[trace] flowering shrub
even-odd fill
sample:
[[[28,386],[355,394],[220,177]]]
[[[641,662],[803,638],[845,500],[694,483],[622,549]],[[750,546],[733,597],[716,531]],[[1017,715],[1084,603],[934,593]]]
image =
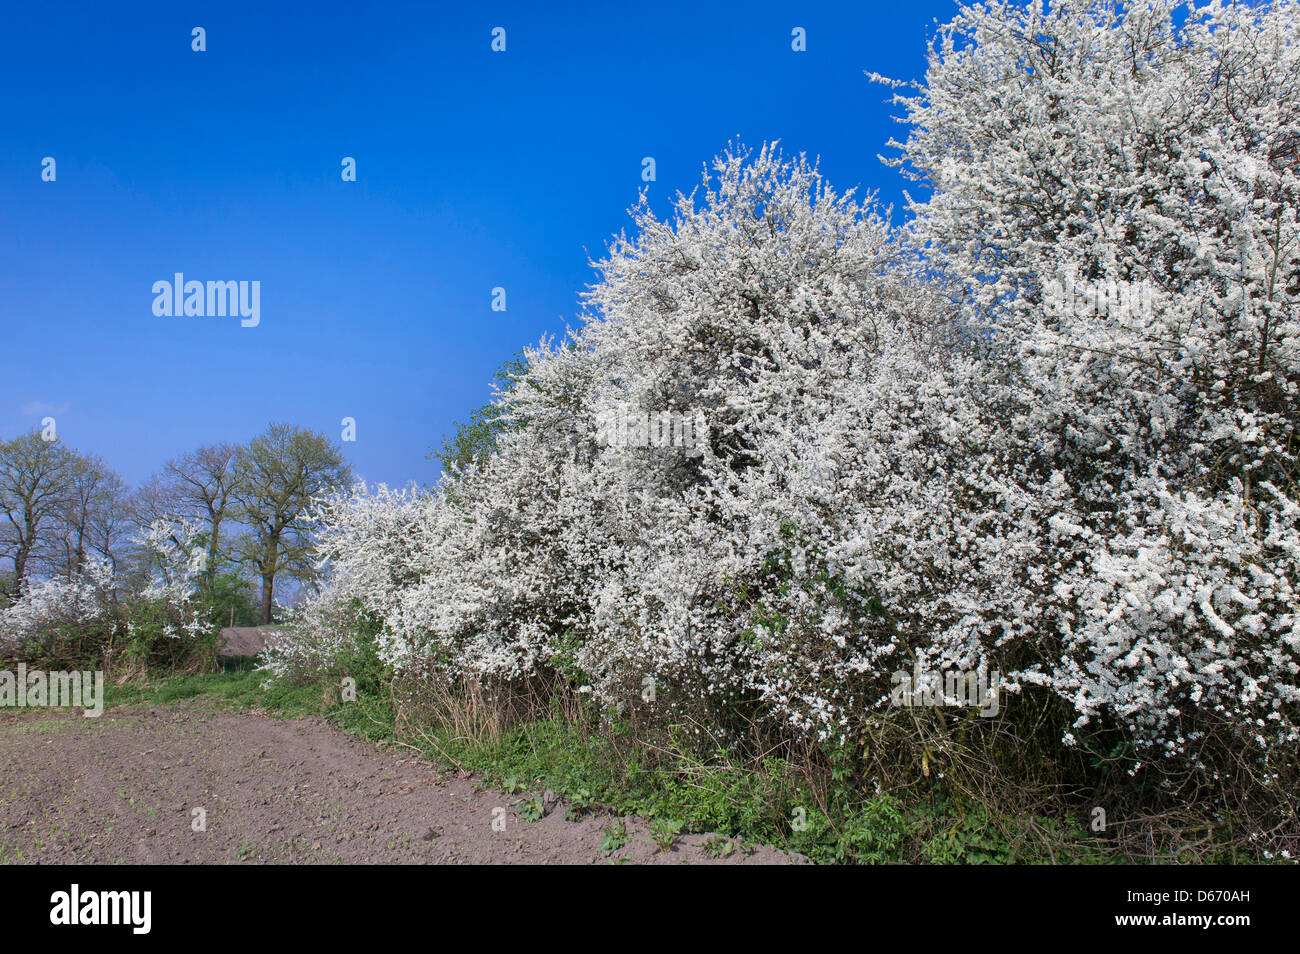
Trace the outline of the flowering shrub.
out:
[[[373,641],[373,618],[396,618],[397,596],[418,579],[417,528],[425,499],[413,491],[393,491],[382,485],[372,494],[362,482],[349,491],[319,502],[313,517],[320,528],[315,543],[323,565],[332,567],[332,584],[286,616],[284,630],[268,639],[262,665],[272,676],[292,682],[309,680],[333,673],[360,651],[359,640]]]
[[[1129,772],[1156,771],[1167,785],[1241,768],[1267,786],[1279,779],[1300,740],[1300,550],[1297,391],[1300,381],[1300,232],[1296,218],[1300,153],[1300,21],[1294,1],[1256,8],[1208,2],[1179,24],[1164,1],[1133,8],[1069,0],[965,7],[936,37],[925,84],[897,99],[913,129],[897,162],[933,190],[895,233],[871,206],[834,193],[804,159],[730,149],[666,222],[639,205],[634,236],[615,239],[584,302],[583,323],[561,343],[542,341],[493,400],[491,453],[448,471],[432,493],[356,490],[323,506],[321,540],[335,571],[316,619],[352,606],[376,623],[381,656],[395,669],[430,667],[481,681],[559,675],[612,710],[697,726],[720,739],[744,723],[847,749],[890,704],[890,674],[900,669],[997,670],[1026,706],[1069,712],[1054,745],[1091,747],[1098,732],[1119,733],[1134,753]],[[612,440],[603,422],[631,407],[644,418],[698,411],[705,435],[686,450],[672,441]],[[1143,288],[1104,307],[1061,307],[1064,282]],[[278,648],[271,667],[314,652],[310,625],[300,647]]]
[[[1297,396],[1300,385],[1300,96],[1300,19],[1293,1],[1259,6],[1206,2],[1177,24],[1173,2],[1126,7],[1066,0],[1052,5],[992,3],[963,9],[934,41],[926,85],[914,96],[899,96],[912,130],[898,161],[935,189],[913,222],[932,264],[967,295],[969,320],[986,325],[993,358],[1012,373],[1020,401],[1005,420],[1023,449],[1014,482],[1046,504],[1044,549],[1032,572],[1048,586],[1031,600],[1054,639],[1025,677],[1069,698],[1082,728],[1102,717],[1119,723],[1166,765],[1224,763],[1244,751],[1293,751],[1297,740],[1297,552]],[[1065,281],[1143,287],[1142,307],[1060,308],[1052,291]],[[1206,744],[1210,733],[1228,736],[1227,750]]]
[[[148,571],[143,586],[131,587],[105,559],[90,559],[82,572],[70,579],[58,577],[33,583],[12,606],[0,611],[0,653],[28,660],[92,662],[107,666],[116,659],[145,664],[166,660],[171,663],[210,655],[214,634],[201,621],[196,588],[205,555],[197,526],[157,521],[143,528],[137,539]]]
[[[664,720],[688,716],[720,733],[735,713],[768,718],[820,739],[842,739],[862,713],[888,702],[891,673],[919,656],[973,668],[986,664],[994,630],[971,609],[1016,603],[1006,574],[1023,571],[1024,546],[981,551],[976,540],[1010,534],[1034,506],[1026,492],[1009,499],[1004,515],[983,506],[1001,493],[995,477],[1015,448],[980,404],[998,393],[997,375],[968,353],[959,319],[938,290],[924,285],[878,215],[831,191],[803,159],[789,163],[767,148],[754,159],[733,151],[718,160],[701,209],[682,198],[673,224],[660,223],[645,206],[636,213],[640,239],[616,242],[587,301],[587,322],[564,345],[533,348],[519,381],[498,395],[498,419],[509,422],[491,455],[447,477],[433,495],[357,492],[324,508],[322,544],[334,563],[334,606],[356,600],[382,624],[380,647],[392,666],[430,661],[462,676],[511,680],[557,670],[614,710],[645,705],[652,679],[654,711]],[[631,404],[652,413],[698,408],[707,439],[688,448],[648,441],[612,442],[602,421]]]
[[[111,564],[104,560],[90,559],[82,574],[70,580],[59,577],[41,581],[29,587],[12,606],[0,611],[0,646],[7,652],[13,652],[31,641],[39,642],[52,640],[57,634],[70,630],[112,625],[115,584]]]
[[[274,678],[293,684],[306,683],[348,673],[349,666],[363,652],[372,648],[372,643],[364,641],[372,635],[372,626],[365,612],[356,604],[342,604],[330,593],[330,598],[311,602],[305,607],[287,609],[283,615],[283,628],[268,635],[262,655],[262,668]]]

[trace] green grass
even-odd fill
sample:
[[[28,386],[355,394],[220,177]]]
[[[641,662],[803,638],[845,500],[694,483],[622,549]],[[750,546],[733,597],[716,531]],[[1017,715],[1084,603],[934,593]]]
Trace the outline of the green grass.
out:
[[[987,818],[979,806],[924,799],[904,803],[891,796],[850,790],[833,793],[833,800],[825,806],[782,759],[770,758],[757,768],[738,767],[720,754],[707,763],[678,752],[668,766],[645,767],[616,749],[614,743],[556,716],[518,727],[491,745],[476,745],[435,733],[428,751],[454,759],[463,768],[483,773],[485,784],[506,789],[521,778],[574,800],[681,825],[681,831],[718,833],[741,844],[767,844],[800,852],[821,863],[883,863],[901,861],[954,864],[991,863],[1104,863],[1116,860],[1080,826],[1046,818]]]
[[[221,671],[196,675],[173,676],[150,679],[142,684],[105,687],[105,707],[153,706],[192,701],[225,711],[258,710],[279,718],[290,719],[316,715],[347,731],[376,741],[393,738],[393,716],[388,697],[360,691],[356,703],[328,706],[321,685],[290,686],[269,679],[268,675],[252,668],[251,661],[226,662]]]

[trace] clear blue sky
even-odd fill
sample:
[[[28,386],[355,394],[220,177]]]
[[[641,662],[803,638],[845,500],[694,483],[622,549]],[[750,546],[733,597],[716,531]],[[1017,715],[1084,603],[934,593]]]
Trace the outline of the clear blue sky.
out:
[[[899,128],[885,88],[869,83],[862,71],[920,79],[928,36],[956,9],[953,3],[364,4],[320,1],[291,14],[270,3],[10,4],[0,46],[0,437],[10,437],[52,414],[68,444],[100,454],[135,484],[178,452],[217,440],[244,440],[278,419],[339,435],[343,416],[357,419],[357,442],[343,445],[360,476],[397,485],[437,477],[426,452],[488,396],[491,372],[523,345],[574,322],[578,297],[609,237],[627,225],[646,155],[657,160],[651,199],[662,210],[676,190],[695,186],[703,163],[737,135],[752,146],[780,138],[786,150],[820,156],[823,171],[837,188],[858,185],[898,204],[905,182],[875,158]],[[155,318],[151,285],[180,271],[189,279],[261,281],[261,324],[243,329],[236,318]],[[358,182],[340,181],[342,157],[356,157]],[[507,312],[489,309],[494,286],[507,289]],[[506,28],[507,52],[491,52],[491,30]],[[807,29],[807,52],[791,51],[792,28]],[[206,28],[207,52],[190,50],[194,26]],[[40,181],[45,156],[57,161],[57,181]]]

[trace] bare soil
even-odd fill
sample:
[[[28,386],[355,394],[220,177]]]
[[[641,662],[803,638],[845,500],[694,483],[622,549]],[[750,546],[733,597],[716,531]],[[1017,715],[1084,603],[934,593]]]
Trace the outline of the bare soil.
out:
[[[619,851],[600,851],[603,829],[619,821],[603,813],[566,821],[564,803],[544,792],[545,816],[531,823],[520,816],[524,797],[481,788],[472,776],[440,769],[407,750],[379,746],[335,728],[320,718],[278,720],[250,712],[230,713],[192,702],[165,706],[109,709],[99,718],[85,718],[79,710],[0,710],[0,862],[110,864],[264,863],[417,863],[566,864],[618,863],[767,864],[807,863],[803,857],[772,849],[735,847],[725,858],[714,858],[702,848],[706,835],[680,835],[674,848],[664,852],[651,842],[646,821],[624,818],[628,839]],[[207,830],[197,831],[196,809],[203,809]]]

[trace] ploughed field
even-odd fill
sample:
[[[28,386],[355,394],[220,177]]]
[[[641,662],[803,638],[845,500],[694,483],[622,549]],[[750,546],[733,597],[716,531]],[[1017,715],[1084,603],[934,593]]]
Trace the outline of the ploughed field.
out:
[[[799,863],[804,859],[769,848],[737,848],[717,859],[702,848],[706,835],[681,835],[670,851],[653,844],[647,822],[622,818],[628,838],[620,849],[602,850],[605,829],[619,821],[601,812],[567,820],[563,801],[543,796],[544,816],[529,822],[521,812],[525,797],[479,788],[469,775],[441,769],[407,750],[381,747],[335,728],[317,717],[282,721],[251,712],[227,713],[195,702],[109,709],[96,719],[68,709],[0,709],[0,863],[608,863]]]

